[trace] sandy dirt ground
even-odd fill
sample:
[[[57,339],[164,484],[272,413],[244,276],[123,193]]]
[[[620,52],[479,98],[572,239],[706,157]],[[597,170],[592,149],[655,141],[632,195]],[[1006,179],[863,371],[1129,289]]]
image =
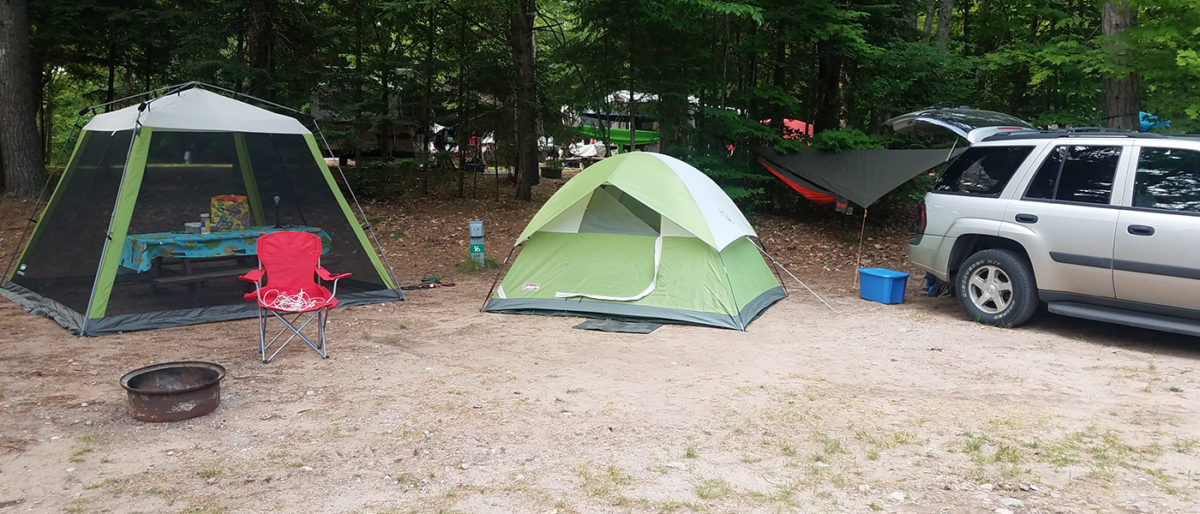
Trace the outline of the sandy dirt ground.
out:
[[[884,305],[858,299],[852,284],[857,223],[810,223],[780,218],[755,218],[765,244],[837,310],[833,312],[786,276],[790,296],[772,307],[745,332],[667,325],[646,336],[573,330],[580,319],[479,313],[493,274],[453,275],[458,287],[410,291],[406,302],[338,309],[329,318],[330,359],[294,343],[267,366],[257,356],[255,319],[89,338],[73,337],[57,325],[0,300],[0,512],[707,512],[1200,513],[1200,347],[1196,339],[1040,314],[1027,326],[1005,330],[964,320],[954,297],[924,298],[912,279],[904,305]],[[408,200],[366,206],[402,282],[431,273],[447,276],[466,254],[466,220],[486,218],[496,259],[537,208],[503,200]],[[174,360],[209,360],[227,367],[220,406],[210,414],[176,423],[144,423],[130,418],[118,377],[136,367]],[[904,234],[868,229],[865,263],[904,269]],[[1,242],[9,250],[21,230],[20,202],[8,201]],[[556,184],[543,182],[538,194],[544,199]]]

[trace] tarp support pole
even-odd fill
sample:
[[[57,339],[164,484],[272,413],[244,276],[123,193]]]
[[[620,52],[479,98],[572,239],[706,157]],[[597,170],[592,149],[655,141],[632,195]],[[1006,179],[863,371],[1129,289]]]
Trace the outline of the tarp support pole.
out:
[[[133,135],[116,201],[108,228],[106,242],[101,257],[96,277],[81,333],[86,333],[86,324],[88,319],[103,318],[106,312],[133,211],[136,204],[147,160],[147,154],[153,131],[151,127],[144,127],[139,124]]]
[[[249,157],[248,150],[243,132],[233,134],[238,162],[241,172],[253,216],[255,221],[255,225],[262,226],[267,224],[265,215],[262,204],[260,191],[257,185],[252,163]]]
[[[853,282],[853,287],[858,287],[858,278],[859,274],[857,272],[861,264],[861,259],[864,242],[866,220],[867,220],[868,209],[864,208],[863,211],[862,224],[860,230],[860,236],[858,242],[858,250],[856,259],[856,263]]]

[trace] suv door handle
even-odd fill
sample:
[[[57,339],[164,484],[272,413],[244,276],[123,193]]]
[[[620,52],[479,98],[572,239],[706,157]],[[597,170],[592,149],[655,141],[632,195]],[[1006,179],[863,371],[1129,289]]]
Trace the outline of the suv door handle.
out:
[[[1036,215],[1023,213],[1016,214],[1015,221],[1022,223],[1027,223],[1031,224],[1037,222],[1039,218]]]
[[[1154,235],[1155,231],[1154,227],[1143,225],[1129,225],[1127,228],[1128,233],[1133,235],[1148,236]]]

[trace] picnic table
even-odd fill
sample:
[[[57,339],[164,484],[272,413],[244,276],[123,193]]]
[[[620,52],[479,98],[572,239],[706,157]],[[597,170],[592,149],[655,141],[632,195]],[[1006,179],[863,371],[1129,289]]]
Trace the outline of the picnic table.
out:
[[[289,226],[277,227],[268,225],[248,227],[244,229],[224,231],[216,231],[205,234],[179,231],[154,233],[132,234],[127,236],[122,249],[121,266],[139,273],[147,272],[153,269],[154,263],[164,257],[180,259],[184,262],[185,275],[189,274],[191,261],[195,260],[255,256],[257,238],[268,233],[284,231],[297,231],[313,233],[322,239],[322,252],[327,254],[331,240],[329,235],[320,228],[303,226]]]

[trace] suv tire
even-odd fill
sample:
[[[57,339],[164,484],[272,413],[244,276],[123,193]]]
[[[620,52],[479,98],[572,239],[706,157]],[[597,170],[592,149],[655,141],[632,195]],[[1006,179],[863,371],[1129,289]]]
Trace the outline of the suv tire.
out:
[[[1027,321],[1034,313],[1039,305],[1034,278],[1030,266],[1022,256],[1009,250],[1001,249],[987,249],[975,253],[966,259],[958,272],[956,292],[961,304],[969,317],[979,322],[997,326],[1014,327]]]

